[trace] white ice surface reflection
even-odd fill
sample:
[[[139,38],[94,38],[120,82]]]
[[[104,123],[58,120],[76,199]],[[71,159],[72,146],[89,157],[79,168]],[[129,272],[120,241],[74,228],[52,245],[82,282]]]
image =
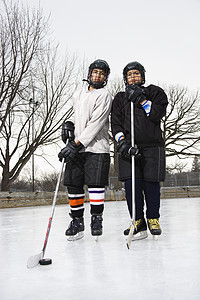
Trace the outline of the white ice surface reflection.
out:
[[[161,217],[160,221],[163,232],[158,241],[153,241],[151,234],[144,240],[132,242],[130,251],[127,249],[123,232],[129,222],[126,205],[124,201],[105,203],[104,223],[104,233],[97,243],[90,234],[90,224],[89,203],[85,204],[85,218],[86,228],[84,238],[75,242],[68,242],[64,233],[70,219],[68,215],[69,205],[57,205],[55,212],[45,257],[53,259],[53,264],[48,266],[39,266],[28,270],[26,266],[29,256],[41,253],[51,210],[51,206],[39,207],[4,209],[0,210],[0,300],[38,300],[42,299],[55,300],[93,300],[127,299],[154,300],[185,299],[195,300],[200,299],[200,198],[186,198],[184,199],[166,199],[161,201]]]

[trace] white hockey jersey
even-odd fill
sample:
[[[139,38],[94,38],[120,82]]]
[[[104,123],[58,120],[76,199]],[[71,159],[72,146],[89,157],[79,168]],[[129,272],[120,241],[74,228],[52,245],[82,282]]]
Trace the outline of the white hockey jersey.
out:
[[[75,135],[75,139],[78,139],[84,146],[84,152],[103,153],[110,153],[108,129],[109,131],[109,116],[111,109],[112,102],[112,98],[108,91],[104,88],[96,89],[89,91],[88,86],[84,85],[82,89],[75,92],[73,97],[74,113]]]

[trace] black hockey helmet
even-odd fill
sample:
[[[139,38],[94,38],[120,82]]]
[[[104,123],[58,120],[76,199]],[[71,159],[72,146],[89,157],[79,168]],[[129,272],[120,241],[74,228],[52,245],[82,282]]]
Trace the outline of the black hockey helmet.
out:
[[[129,70],[133,70],[134,69],[140,71],[142,79],[141,85],[145,83],[145,73],[146,71],[144,67],[139,62],[135,61],[133,62],[131,62],[127,64],[123,70],[123,78],[126,86],[127,84],[127,73]]]
[[[87,81],[89,84],[90,85],[97,89],[100,88],[104,87],[107,83],[109,74],[110,74],[110,69],[108,63],[104,60],[98,59],[91,63],[89,67]],[[104,71],[105,73],[105,80],[102,82],[92,82],[91,80],[91,76],[93,69],[100,69]]]

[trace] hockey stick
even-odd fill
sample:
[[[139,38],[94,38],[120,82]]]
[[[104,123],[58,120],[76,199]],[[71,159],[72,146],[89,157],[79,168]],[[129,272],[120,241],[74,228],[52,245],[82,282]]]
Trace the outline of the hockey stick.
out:
[[[29,257],[27,264],[27,268],[32,268],[38,265],[39,263],[44,265],[47,264],[51,264],[51,259],[49,259],[45,260],[44,257],[46,249],[49,236],[52,222],[55,209],[56,201],[57,196],[61,179],[62,174],[65,161],[65,157],[64,159],[63,157],[60,170],[57,182],[56,189],[54,195],[51,211],[51,213],[48,224],[46,234],[44,243],[42,251],[38,254]],[[67,140],[66,145],[68,141],[69,140]]]
[[[128,249],[130,249],[130,247],[133,236],[135,225],[135,157],[133,154],[131,160],[132,164],[132,214],[130,230],[127,239],[126,244]],[[135,103],[131,102],[131,144],[133,148],[134,146],[134,104]]]

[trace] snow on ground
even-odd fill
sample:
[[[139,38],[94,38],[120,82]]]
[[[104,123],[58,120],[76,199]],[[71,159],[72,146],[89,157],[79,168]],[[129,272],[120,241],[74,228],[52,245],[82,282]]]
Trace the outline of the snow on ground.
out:
[[[104,233],[97,243],[90,234],[90,224],[89,203],[85,204],[85,219],[86,227],[84,239],[73,242],[68,242],[64,233],[70,220],[68,213],[69,208],[68,204],[57,206],[55,212],[45,257],[50,257],[53,261],[52,265],[46,266],[38,266],[32,269],[27,269],[26,264],[29,256],[37,254],[41,252],[51,211],[51,206],[40,207],[4,209],[0,210],[0,300],[36,300],[44,299],[53,300],[57,299],[62,300],[66,299],[75,300],[108,300],[112,299],[119,300],[127,299],[156,300],[183,299],[197,300],[200,296],[200,286],[199,282],[200,272],[200,198],[186,198],[184,199],[161,199],[161,225],[163,233],[157,242],[149,235],[147,239],[132,242],[130,251],[127,249],[123,232],[129,222],[126,205],[124,201],[105,203],[104,225]]]

